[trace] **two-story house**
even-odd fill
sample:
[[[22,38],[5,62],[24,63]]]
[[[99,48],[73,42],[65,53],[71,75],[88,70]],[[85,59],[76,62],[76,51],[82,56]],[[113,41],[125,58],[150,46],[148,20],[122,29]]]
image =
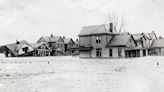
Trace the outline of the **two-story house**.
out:
[[[51,33],[51,36],[46,36],[42,37],[37,41],[38,43],[42,42],[46,42],[47,44],[50,48],[52,50],[51,55],[51,56],[62,55],[66,52],[65,51],[64,41],[61,36],[53,36]]]
[[[150,32],[152,33],[142,33],[132,34],[132,35],[134,38],[137,44],[137,46],[141,48],[142,50],[143,48],[143,56],[149,56],[147,55],[151,54],[151,47],[153,40],[157,39],[157,37],[154,31]]]
[[[71,48],[75,45],[75,44],[72,38],[67,38],[63,37],[65,48],[65,54],[68,55],[72,55],[73,51]]]
[[[99,25],[88,26],[84,26],[78,36],[79,36],[79,42],[80,50],[79,48],[80,56],[81,57],[109,57],[108,47],[107,49],[106,46],[110,40],[111,40],[114,35],[118,35],[120,34],[116,32],[113,28],[113,24],[111,22],[109,25],[105,24]]]

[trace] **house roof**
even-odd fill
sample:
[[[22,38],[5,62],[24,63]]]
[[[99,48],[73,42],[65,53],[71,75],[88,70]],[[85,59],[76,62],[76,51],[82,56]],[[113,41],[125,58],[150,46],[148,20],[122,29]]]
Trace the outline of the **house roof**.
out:
[[[116,34],[116,30],[115,29],[113,33],[109,32],[109,28],[110,30],[109,25],[105,24],[101,24],[103,25],[98,25],[88,26],[84,26],[79,34],[79,36],[91,35],[96,34]]]
[[[45,45],[49,51],[52,51],[48,45],[47,46],[46,42],[42,42],[38,43],[31,43],[31,46],[35,49],[39,48],[40,46]]]
[[[67,44],[72,40],[74,42],[72,39],[73,38],[67,38],[63,39],[65,44]]]
[[[138,40],[142,38],[143,36],[144,35],[137,33],[139,34],[132,34],[133,38],[136,40]]]
[[[20,43],[18,44],[14,43],[5,45],[16,57],[17,55],[17,51],[21,48],[23,44],[30,45],[27,41],[23,40],[18,42]]]
[[[75,45],[79,45],[79,41],[74,41]]]
[[[129,40],[132,36],[130,35],[115,35],[117,36],[113,36],[113,37],[110,42],[109,42],[107,46],[109,47],[118,46],[126,46]]]
[[[143,35],[144,35],[149,39],[157,39],[157,37],[154,31],[150,32],[152,33],[145,33],[144,31]]]
[[[164,47],[164,39],[157,39],[153,40],[151,47],[153,48]]]
[[[60,36],[54,36],[52,37],[45,36],[41,37],[43,39],[47,42],[56,42],[62,37]]]

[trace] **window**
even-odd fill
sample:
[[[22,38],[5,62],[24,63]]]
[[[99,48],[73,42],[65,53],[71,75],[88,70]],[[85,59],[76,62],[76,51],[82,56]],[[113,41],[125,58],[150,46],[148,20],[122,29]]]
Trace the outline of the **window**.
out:
[[[96,55],[97,57],[101,57],[102,55],[102,50],[100,49],[96,49]]]
[[[122,56],[122,49],[120,48],[118,48],[118,55],[119,57]]]
[[[22,49],[26,54],[28,50],[28,47],[23,48]]]
[[[143,56],[146,56],[146,50],[143,50]]]
[[[100,36],[96,36],[96,43],[101,43],[102,37]]]
[[[112,57],[113,56],[112,49],[109,49],[109,56]]]

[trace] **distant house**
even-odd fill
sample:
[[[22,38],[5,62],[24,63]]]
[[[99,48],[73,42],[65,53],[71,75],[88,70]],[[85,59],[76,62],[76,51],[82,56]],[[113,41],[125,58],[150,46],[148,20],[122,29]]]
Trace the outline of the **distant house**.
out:
[[[153,40],[151,47],[151,51],[150,54],[153,55],[164,55],[164,39],[157,39]]]
[[[74,40],[74,44],[71,48],[70,46],[70,50],[72,50],[72,55],[74,56],[79,55],[79,48],[80,48],[79,44],[79,40],[77,38],[75,42]]]
[[[4,52],[6,57],[12,57],[27,56],[32,56],[33,54],[34,49],[33,49],[27,41],[23,40],[24,41],[18,41],[15,43],[9,44],[2,46],[5,48]]]
[[[143,56],[146,56],[150,54],[151,48],[151,47],[153,40],[157,39],[157,37],[154,31],[150,32],[152,33],[142,33],[132,34],[133,37],[137,44],[137,46],[142,48],[143,50]]]
[[[46,44],[50,47],[51,51],[52,49],[51,56],[62,55],[66,52],[65,51],[64,41],[61,36],[55,36],[51,35],[51,36],[48,37],[48,36],[41,37],[37,42],[39,43],[44,42],[48,43]]]
[[[146,36],[145,38],[145,35],[138,33],[136,34],[132,34],[133,37],[137,45],[137,47],[138,47],[143,50],[143,56],[148,56],[149,48],[150,50],[150,45],[151,45],[149,40]]]
[[[74,51],[74,50],[71,49],[75,44],[72,38],[63,38],[65,46],[65,54],[68,55],[72,55]]]
[[[50,56],[52,51],[48,45],[44,42],[40,42],[42,43],[32,43],[31,46],[33,47],[34,51],[34,56]]]

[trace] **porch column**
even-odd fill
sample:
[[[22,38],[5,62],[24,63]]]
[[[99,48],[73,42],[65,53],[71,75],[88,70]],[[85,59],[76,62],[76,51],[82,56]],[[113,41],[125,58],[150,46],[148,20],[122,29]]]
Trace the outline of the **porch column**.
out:
[[[143,50],[140,50],[140,57],[144,56],[143,55]]]
[[[122,57],[125,58],[125,48],[123,48],[122,51]]]
[[[146,51],[146,56],[148,56],[148,48]]]

